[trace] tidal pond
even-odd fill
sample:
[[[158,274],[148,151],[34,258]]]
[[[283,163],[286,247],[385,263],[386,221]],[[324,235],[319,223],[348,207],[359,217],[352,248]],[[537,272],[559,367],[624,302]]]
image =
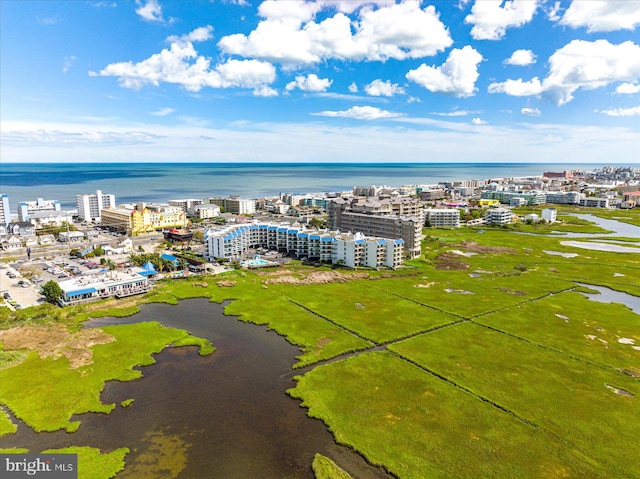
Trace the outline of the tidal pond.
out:
[[[126,446],[132,451],[125,459],[127,468],[116,477],[141,479],[182,478],[232,479],[261,478],[314,478],[311,465],[316,452],[329,457],[356,479],[391,478],[381,469],[370,465],[359,455],[336,443],[322,422],[308,417],[298,401],[287,396],[284,391],[295,386],[291,369],[300,350],[266,327],[245,323],[223,314],[224,305],[212,303],[205,299],[188,299],[176,305],[156,304],[144,305],[141,312],[128,318],[108,318],[89,321],[88,327],[159,320],[165,326],[189,330],[193,335],[208,338],[217,349],[209,356],[199,356],[195,347],[168,348],[156,356],[156,364],[142,368],[143,378],[128,382],[108,382],[102,395],[103,402],[117,404],[112,414],[85,414],[73,418],[83,422],[77,432],[36,433],[21,422],[16,434],[2,438],[0,447],[25,447],[34,452],[74,445],[87,445],[107,451]],[[126,408],[119,405],[128,398],[136,400]]]
[[[636,313],[640,315],[640,298],[629,294],[613,290],[606,287],[582,283],[575,283],[577,284],[599,292],[600,293],[590,293],[580,292],[590,300],[605,303],[619,303],[626,306]]]

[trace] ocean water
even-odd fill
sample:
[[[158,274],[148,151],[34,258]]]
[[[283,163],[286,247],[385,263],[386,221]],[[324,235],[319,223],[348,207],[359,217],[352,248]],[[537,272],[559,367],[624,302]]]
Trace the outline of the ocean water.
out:
[[[0,168],[0,192],[8,195],[12,212],[17,212],[17,203],[38,198],[59,200],[64,208],[75,209],[75,195],[94,193],[99,189],[104,193],[115,194],[117,204],[141,201],[160,202],[182,198],[200,198],[237,194],[244,198],[258,198],[277,195],[281,192],[301,193],[346,191],[357,185],[376,185],[399,186],[411,184],[436,184],[442,181],[512,177],[541,176],[544,171],[559,171],[576,169],[591,170],[605,165],[496,163],[492,164],[464,163],[322,164],[318,163],[274,164],[237,163],[217,164],[189,163],[35,164],[1,163]]]

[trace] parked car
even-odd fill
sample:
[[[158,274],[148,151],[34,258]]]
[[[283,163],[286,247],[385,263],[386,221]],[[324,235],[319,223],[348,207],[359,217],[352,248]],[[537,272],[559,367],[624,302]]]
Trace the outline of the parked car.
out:
[[[10,293],[8,292],[4,292],[3,296],[5,300],[10,300],[11,298]]]

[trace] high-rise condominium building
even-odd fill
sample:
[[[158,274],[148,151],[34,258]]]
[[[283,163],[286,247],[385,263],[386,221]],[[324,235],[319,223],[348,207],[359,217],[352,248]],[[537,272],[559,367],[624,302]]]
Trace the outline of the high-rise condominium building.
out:
[[[97,190],[95,194],[76,195],[76,203],[79,217],[88,222],[101,222],[101,210],[109,208],[114,208],[116,204],[115,195],[111,194],[103,194],[101,190]]]

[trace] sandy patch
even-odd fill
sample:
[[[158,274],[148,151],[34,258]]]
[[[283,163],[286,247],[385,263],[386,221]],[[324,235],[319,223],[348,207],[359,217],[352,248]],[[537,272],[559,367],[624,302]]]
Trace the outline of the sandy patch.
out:
[[[222,280],[217,283],[218,287],[232,287],[236,286],[237,282],[236,281],[226,280]]]
[[[415,284],[414,287],[417,288],[428,288],[439,283],[435,282],[428,282],[430,283],[422,284]]]
[[[593,341],[593,340],[597,339],[597,336],[593,335],[588,335],[584,336],[587,337],[589,339]]]
[[[77,332],[73,332],[63,325],[55,324],[47,327],[29,326],[0,331],[0,341],[3,345],[3,350],[17,350],[24,349],[37,352],[41,358],[57,359],[65,356],[69,361],[71,369],[75,369],[93,363],[93,351],[89,348],[98,344],[104,344],[115,341],[114,337],[104,333],[100,328],[85,329]]]
[[[565,320],[563,321],[568,322],[569,318],[566,316],[561,314],[555,313],[555,316],[559,318],[560,319]]]
[[[467,257],[471,257],[479,253],[475,252],[465,252],[458,250],[450,250],[449,252],[454,254]]]
[[[621,338],[617,340],[619,341],[618,342],[622,344],[628,344],[632,345],[635,344],[635,340],[630,338]]]
[[[356,303],[356,308],[361,309],[366,309],[366,306],[360,303]]]
[[[624,277],[625,275],[626,274],[618,273],[614,273],[614,275],[612,276],[617,277]]]

